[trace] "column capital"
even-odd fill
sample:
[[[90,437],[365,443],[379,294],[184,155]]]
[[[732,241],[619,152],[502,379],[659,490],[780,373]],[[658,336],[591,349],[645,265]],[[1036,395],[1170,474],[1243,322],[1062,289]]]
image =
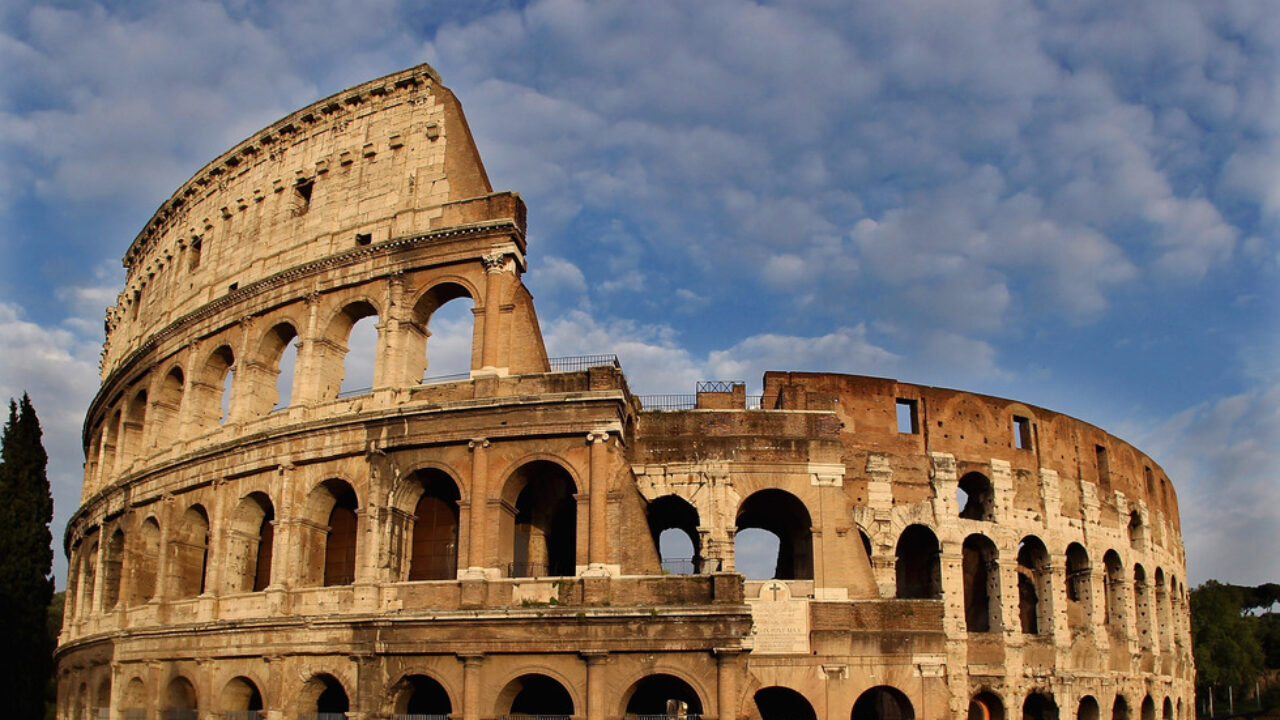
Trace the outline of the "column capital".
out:
[[[475,651],[464,651],[456,653],[456,657],[466,665],[472,666],[480,664],[485,659],[485,655],[483,652]]]
[[[474,450],[478,448],[484,449],[490,447],[490,441],[485,438],[474,438],[468,441],[468,448]]]
[[[605,650],[583,650],[578,653],[589,666],[603,664],[609,657],[609,652]]]

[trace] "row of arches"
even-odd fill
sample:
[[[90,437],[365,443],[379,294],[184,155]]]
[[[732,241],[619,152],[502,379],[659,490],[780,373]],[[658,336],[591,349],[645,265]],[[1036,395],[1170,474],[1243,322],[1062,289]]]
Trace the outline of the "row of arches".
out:
[[[251,420],[301,402],[314,402],[364,392],[381,383],[412,384],[435,377],[448,378],[467,375],[472,367],[471,352],[475,344],[474,289],[460,279],[435,284],[419,296],[408,318],[396,324],[403,368],[384,370],[379,381],[378,366],[386,364],[388,327],[375,299],[360,299],[345,304],[311,332],[305,311],[283,312],[264,330],[228,331],[207,341],[204,352],[163,366],[158,373],[140,378],[116,400],[93,426],[86,454],[86,483],[109,479],[115,471],[181,437],[199,435],[226,422]],[[427,339],[438,333],[428,357]]]
[[[1054,574],[1050,552],[1039,538],[1031,534],[1019,541],[1011,568],[1017,595],[1017,618],[1004,618],[1003,594],[1005,586],[1000,552],[991,538],[977,532],[966,537],[960,546],[966,628],[970,632],[997,632],[1008,626],[1030,635],[1051,633],[1053,620]],[[1143,648],[1155,647],[1154,636],[1158,634],[1161,649],[1168,650],[1172,641],[1182,642],[1182,628],[1173,623],[1185,615],[1186,591],[1173,576],[1166,578],[1163,568],[1157,568],[1152,585],[1142,564],[1135,564],[1131,584],[1132,598],[1126,590],[1127,580],[1118,552],[1109,549],[1104,555],[1102,582],[1104,623],[1114,631],[1123,630],[1130,616]],[[942,598],[942,550],[935,534],[925,525],[910,525],[900,534],[895,553],[896,596],[900,598]],[[1063,560],[1067,623],[1072,631],[1084,631],[1093,626],[1095,573],[1085,546],[1073,542],[1065,549]]]
[[[163,533],[160,514],[152,511],[128,533],[118,522],[103,543],[94,532],[74,551],[69,581],[68,618],[82,618],[95,609],[106,614],[122,606],[137,606],[158,598],[177,600],[212,592],[219,594],[260,592],[272,585],[287,587],[339,586],[354,583],[360,570],[360,543],[373,513],[351,484],[337,477],[317,483],[287,521],[280,518],[269,494],[258,489],[242,496],[219,525],[221,533],[212,533],[208,509],[198,502],[189,505]],[[573,576],[577,567],[577,482],[564,465],[538,458],[518,466],[508,475],[501,492],[497,555],[509,576]],[[405,476],[392,494],[387,539],[396,581],[455,580],[459,571],[461,490],[454,476],[438,468],[425,468]],[[289,544],[277,542],[277,534],[284,528],[293,535]],[[293,563],[278,559],[282,552],[293,552]],[[277,566],[293,568],[287,576]]]
[[[1105,717],[1115,720],[1157,720],[1157,700],[1150,694],[1146,694],[1140,704],[1139,713],[1134,714],[1126,697],[1118,692],[1108,705],[1109,715],[1102,715],[1104,704],[1092,695],[1084,695],[1078,702],[1074,716],[1078,720],[1100,720]],[[983,690],[973,696],[969,702],[967,714],[968,720],[1006,720],[1005,704],[999,695],[989,690]],[[1052,695],[1044,692],[1032,692],[1023,700],[1021,717],[1025,720],[1059,720],[1060,710]],[[1185,720],[1183,700],[1179,698],[1175,704],[1172,697],[1165,696],[1159,708],[1159,720]]]

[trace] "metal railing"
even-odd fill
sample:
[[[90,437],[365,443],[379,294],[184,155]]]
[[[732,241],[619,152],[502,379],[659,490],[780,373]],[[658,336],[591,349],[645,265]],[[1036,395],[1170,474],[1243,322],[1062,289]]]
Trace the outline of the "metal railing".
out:
[[[244,710],[240,711],[225,711],[222,716],[223,720],[264,720],[265,716],[265,711],[261,710]]]
[[[664,573],[684,575],[710,573],[719,571],[722,563],[721,559],[691,558],[669,558],[661,561],[661,567]]]
[[[450,382],[456,382],[470,379],[472,374],[468,371],[454,373],[429,376],[424,377],[419,384],[434,384]]]
[[[701,715],[695,713],[677,714],[634,714],[628,713],[624,716],[624,720],[701,720]]]
[[[298,714],[298,720],[347,720],[347,714],[344,712],[317,712],[315,713],[302,713]]]
[[[593,367],[607,366],[621,369],[621,364],[616,354],[597,354],[595,355],[567,356],[549,358],[550,367],[552,372],[567,372],[584,370]]]
[[[145,708],[127,708],[121,711],[122,720],[147,720]]]
[[[340,391],[337,396],[339,398],[345,398],[372,393],[373,387],[365,387],[363,388],[357,388]]]
[[[763,406],[764,395],[747,395],[745,398],[745,409],[754,410],[764,409]]]
[[[706,380],[702,381],[697,381],[695,386],[696,392],[701,393],[705,392],[730,393],[734,391],[736,387],[745,387],[745,381],[723,381]]]
[[[635,396],[640,402],[643,410],[668,411],[691,410],[696,408],[697,396],[689,394],[658,394],[654,395],[639,395]]]
[[[500,720],[570,720],[571,716],[567,714],[510,714],[501,716]]]
[[[446,714],[402,714],[398,715],[393,715],[390,720],[450,720],[450,716]]]
[[[197,709],[166,709],[161,711],[160,716],[162,720],[198,720],[199,715]]]
[[[532,562],[509,562],[507,568],[507,577],[512,578],[544,577],[550,575],[550,569],[548,563]]]

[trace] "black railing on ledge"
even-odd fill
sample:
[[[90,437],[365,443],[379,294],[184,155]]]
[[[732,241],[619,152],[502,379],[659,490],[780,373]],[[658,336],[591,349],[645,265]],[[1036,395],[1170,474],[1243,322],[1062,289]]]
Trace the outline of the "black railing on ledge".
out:
[[[372,393],[372,387],[366,387],[364,388],[358,388],[342,390],[338,393],[337,397],[341,399],[361,395]]]
[[[621,365],[616,354],[597,354],[595,355],[567,356],[549,358],[549,363],[552,372],[567,372],[584,370],[593,367],[607,366],[620,369]]]
[[[633,714],[629,713],[624,716],[624,720],[701,720],[701,715],[693,713],[679,714]]]
[[[516,578],[555,577],[569,577],[573,575],[573,571],[564,572],[562,568],[555,568],[544,562],[509,562],[507,566],[507,578]]]
[[[639,395],[635,397],[641,402],[642,410],[674,411],[679,410],[691,410],[696,408],[697,396],[690,394],[657,394],[655,395]]]
[[[221,720],[265,720],[267,714],[262,710],[244,710],[242,711],[226,711],[221,716]]]
[[[570,720],[571,716],[567,714],[512,714],[501,716],[500,720]]]
[[[670,558],[661,560],[661,567],[664,573],[678,575],[688,575],[719,572],[721,567],[722,561],[718,559],[688,558]]]
[[[429,376],[424,377],[419,384],[431,384],[462,381],[471,379],[471,374],[468,370],[463,372]]]

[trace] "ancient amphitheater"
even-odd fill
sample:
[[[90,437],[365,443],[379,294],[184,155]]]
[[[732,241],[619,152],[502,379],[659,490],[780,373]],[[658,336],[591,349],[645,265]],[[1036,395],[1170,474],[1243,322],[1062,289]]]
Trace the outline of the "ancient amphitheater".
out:
[[[506,717],[815,720],[927,718],[1190,718],[1192,674],[1183,552],[1174,490],[1160,467],[1141,451],[1085,422],[1010,400],[854,375],[769,372],[761,396],[748,398],[741,383],[707,383],[683,397],[635,397],[614,357],[548,358],[523,274],[526,269],[525,208],[517,193],[493,192],[458,102],[430,67],[420,66],[336,94],[278,121],[207,164],[161,206],[124,255],[128,284],[108,313],[100,389],[86,415],[84,494],[63,538],[71,567],[64,628],[57,653],[59,718],[166,719]],[[433,313],[450,301],[471,305],[471,370],[449,378],[432,374]],[[772,579],[735,573],[735,536],[748,529],[777,539]],[[661,557],[671,532],[687,535],[693,558]],[[376,325],[376,342],[348,342],[361,322]],[[373,357],[362,381],[351,357]]]

